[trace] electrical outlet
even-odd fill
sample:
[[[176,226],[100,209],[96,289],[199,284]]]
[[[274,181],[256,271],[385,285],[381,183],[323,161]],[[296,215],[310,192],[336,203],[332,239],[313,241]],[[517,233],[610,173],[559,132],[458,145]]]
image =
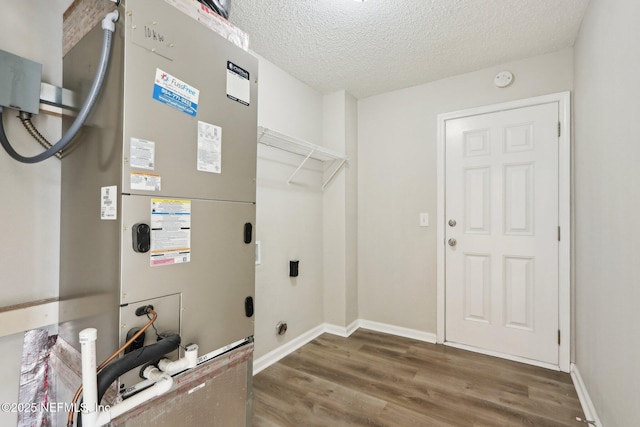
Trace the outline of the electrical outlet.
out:
[[[429,225],[429,214],[427,213],[420,213],[419,220],[419,225],[422,227],[428,227]]]

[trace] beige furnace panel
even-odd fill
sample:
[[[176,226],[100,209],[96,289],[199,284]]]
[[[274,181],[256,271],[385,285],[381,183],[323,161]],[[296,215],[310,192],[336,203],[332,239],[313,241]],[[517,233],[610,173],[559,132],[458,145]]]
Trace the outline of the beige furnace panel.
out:
[[[163,1],[151,0],[130,0],[125,24],[126,28],[124,83],[124,116],[122,193],[255,202],[255,183],[257,139],[257,59]]]
[[[134,195],[122,197],[122,219],[123,223],[121,256],[121,305],[166,295],[180,293],[182,297],[182,311],[181,330],[183,343],[198,343],[202,355],[231,343],[253,335],[253,317],[247,317],[245,310],[245,298],[254,296],[255,270],[253,266],[255,254],[254,243],[244,243],[245,224],[255,222],[255,205],[247,203],[235,203],[204,200],[176,199],[165,199]],[[184,263],[182,255],[179,263],[152,265],[155,260],[152,252],[138,253],[134,251],[132,241],[132,229],[135,224],[142,223],[153,226],[152,213],[153,205],[165,200],[169,203],[190,205],[189,236],[189,260]],[[152,241],[159,236],[152,234]],[[184,247],[182,240],[178,245]]]

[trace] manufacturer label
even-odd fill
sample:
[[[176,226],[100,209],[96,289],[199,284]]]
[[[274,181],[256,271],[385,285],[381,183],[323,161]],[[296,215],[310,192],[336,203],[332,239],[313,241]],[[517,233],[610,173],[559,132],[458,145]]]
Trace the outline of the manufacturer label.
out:
[[[117,220],[117,186],[109,186],[101,188],[101,220]]]
[[[155,142],[136,138],[130,138],[130,167],[134,168],[143,169],[154,170],[155,164]]]
[[[169,74],[160,69],[156,69],[153,98],[169,106],[192,116],[196,116],[198,108],[199,90]]]
[[[229,61],[227,63],[227,97],[244,105],[249,106],[250,104],[250,76],[249,72],[233,63]]]
[[[214,173],[221,173],[221,158],[222,128],[202,121],[198,121],[198,143],[197,166],[197,170],[200,171]]]

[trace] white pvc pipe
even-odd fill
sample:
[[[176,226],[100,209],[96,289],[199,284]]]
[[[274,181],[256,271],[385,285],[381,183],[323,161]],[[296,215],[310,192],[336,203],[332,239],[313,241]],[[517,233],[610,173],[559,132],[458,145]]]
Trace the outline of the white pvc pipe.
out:
[[[197,365],[198,349],[198,344],[190,344],[186,348],[184,357],[174,361],[167,359],[162,359],[158,364],[159,369],[164,372],[170,375],[174,375],[185,370],[193,368]]]
[[[94,328],[88,328],[81,331],[79,335],[79,340],[81,347],[82,381],[83,387],[83,412],[77,416],[82,416],[83,425],[87,427],[92,427],[96,426],[98,415],[97,409],[98,405],[97,375],[96,368],[96,348],[95,343],[97,339],[97,330]]]
[[[150,379],[156,383],[153,386],[147,389],[100,413],[95,425],[87,425],[87,427],[100,427],[106,425],[113,419],[152,399],[165,393],[171,389],[173,385],[173,378],[169,375],[152,366],[146,368],[143,374],[146,378]]]

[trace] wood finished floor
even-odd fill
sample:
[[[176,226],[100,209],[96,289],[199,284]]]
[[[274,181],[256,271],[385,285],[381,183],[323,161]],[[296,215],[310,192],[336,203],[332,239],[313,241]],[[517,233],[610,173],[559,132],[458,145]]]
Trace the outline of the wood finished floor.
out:
[[[360,329],[348,338],[325,334],[261,372],[253,378],[254,427],[349,426],[443,426],[536,426],[586,426],[575,419],[584,417],[574,387],[568,374],[562,373],[443,346]]]

